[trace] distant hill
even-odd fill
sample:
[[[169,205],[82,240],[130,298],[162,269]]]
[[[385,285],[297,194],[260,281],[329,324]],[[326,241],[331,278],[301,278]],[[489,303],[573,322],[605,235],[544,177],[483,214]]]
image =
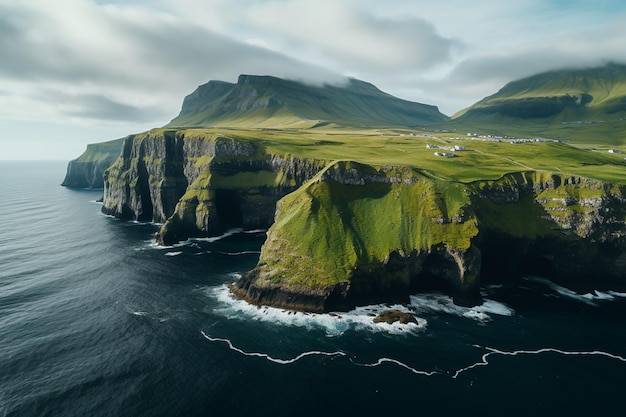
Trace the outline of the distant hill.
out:
[[[574,69],[546,72],[506,84],[501,90],[454,115],[452,119],[461,118],[472,118],[496,114],[502,116],[523,119],[541,119],[550,118],[561,121],[614,119],[617,115],[626,116],[626,65],[610,64],[602,67],[586,69]]]
[[[79,157],[73,160],[68,163],[66,175],[62,185],[71,188],[103,188],[103,174],[106,169],[111,166],[120,154],[124,139],[120,138],[115,140],[87,145],[86,151]]]
[[[446,129],[502,135],[541,137],[553,138],[588,146],[620,146],[626,144],[626,65],[612,63],[601,67],[582,69],[574,69],[546,72],[508,83],[496,93],[453,115],[451,121],[445,124]]]
[[[350,78],[345,85],[330,85],[316,86],[269,76],[241,75],[236,84],[219,81],[212,81],[200,86],[183,100],[182,112],[165,127],[257,127],[280,128],[305,128],[328,124],[334,124],[353,127],[412,127],[444,122],[449,119],[436,108],[438,107],[403,100],[383,92],[371,84]]]

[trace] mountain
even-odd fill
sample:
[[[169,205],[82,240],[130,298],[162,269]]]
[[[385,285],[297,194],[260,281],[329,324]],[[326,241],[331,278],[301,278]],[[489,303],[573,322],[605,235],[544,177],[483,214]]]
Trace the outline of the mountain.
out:
[[[465,119],[496,114],[513,118],[538,120],[549,118],[556,121],[598,121],[622,117],[626,116],[626,65],[608,64],[606,66],[586,69],[574,69],[546,72],[508,83],[496,93],[483,99],[453,116],[454,119]]]
[[[371,84],[350,78],[345,85],[330,85],[316,86],[269,76],[240,75],[236,84],[219,81],[212,81],[200,86],[191,94],[185,98],[180,114],[165,127],[242,127],[305,128],[328,124],[356,127],[411,127],[444,122],[449,118],[438,111],[437,107],[403,100],[383,92]]]

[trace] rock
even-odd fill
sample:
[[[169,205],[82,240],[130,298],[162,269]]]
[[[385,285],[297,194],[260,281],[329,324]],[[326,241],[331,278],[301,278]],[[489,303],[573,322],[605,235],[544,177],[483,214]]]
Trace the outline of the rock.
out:
[[[412,314],[393,309],[395,310],[387,310],[380,313],[372,320],[376,323],[385,323],[392,324],[396,322],[403,324],[413,323],[417,324],[418,323],[416,319]]]

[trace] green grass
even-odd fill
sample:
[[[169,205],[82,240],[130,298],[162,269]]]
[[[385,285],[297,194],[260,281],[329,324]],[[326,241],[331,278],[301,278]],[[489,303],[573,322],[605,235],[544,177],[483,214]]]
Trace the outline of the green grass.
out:
[[[258,268],[267,285],[277,284],[323,291],[339,283],[349,282],[354,270],[376,269],[384,265],[390,253],[396,251],[406,255],[416,250],[427,251],[438,245],[461,251],[470,249],[481,228],[499,231],[513,237],[534,238],[554,234],[555,224],[568,221],[572,214],[585,214],[591,209],[578,203],[568,204],[568,199],[596,198],[610,191],[610,186],[598,181],[590,181],[580,186],[565,185],[569,177],[580,176],[626,186],[626,166],[622,155],[609,153],[602,149],[591,150],[563,143],[516,143],[457,139],[458,134],[404,129],[355,129],[326,126],[308,129],[198,129],[156,130],[137,136],[135,145],[150,147],[149,140],[162,140],[164,135],[177,135],[189,142],[198,141],[203,146],[214,146],[214,141],[247,142],[255,147],[251,156],[227,157],[193,156],[188,162],[201,173],[188,188],[175,210],[181,219],[193,210],[201,221],[214,206],[214,187],[253,188],[296,185],[284,172],[265,170],[227,174],[211,169],[210,165],[249,160],[264,160],[274,156],[307,159],[321,169],[317,176],[280,201],[275,222],[263,247]],[[545,184],[556,180],[560,186],[525,196],[515,204],[499,203],[484,198],[477,203],[473,193],[521,185]],[[367,186],[346,185],[321,178],[333,171],[353,169],[369,177]],[[466,148],[449,159],[438,157],[426,145],[445,147],[461,145]],[[133,182],[121,160],[111,167],[111,175],[122,181]],[[143,160],[148,164],[164,164],[163,158]],[[374,181],[370,178],[383,178],[387,180]]]
[[[626,146],[626,66],[613,64],[597,68],[547,72],[509,83],[496,93],[455,114],[452,121],[444,126],[449,129],[453,129],[503,135],[548,137],[586,146]]]
[[[345,185],[331,181],[319,181],[326,171],[351,165],[345,161],[330,165],[310,182],[281,200],[275,224],[271,228],[261,256],[262,269],[271,280],[295,287],[302,286],[322,288],[348,281],[354,268],[368,269],[380,267],[393,250],[406,254],[419,249],[426,250],[437,244],[444,244],[457,249],[468,249],[478,232],[476,219],[463,211],[469,207],[470,200],[463,184],[441,182],[423,176],[413,169],[385,171],[383,167],[357,166],[358,172],[412,180],[411,184],[374,182],[363,185]]]
[[[479,140],[450,139],[456,135],[448,133],[437,133],[414,130],[375,130],[339,128],[289,130],[267,129],[194,129],[183,132],[188,137],[224,137],[253,143],[265,151],[258,152],[261,159],[263,152],[332,161],[337,160],[348,160],[370,165],[395,165],[415,168],[434,178],[464,182],[497,179],[508,173],[523,171],[546,171],[583,176],[619,184],[626,184],[626,165],[623,154],[609,154],[607,146],[597,146],[593,150],[563,143],[526,143],[513,145],[508,142],[487,142]],[[435,149],[426,149],[427,144],[449,147],[462,144],[466,150],[457,152],[457,157],[448,159],[434,156]]]

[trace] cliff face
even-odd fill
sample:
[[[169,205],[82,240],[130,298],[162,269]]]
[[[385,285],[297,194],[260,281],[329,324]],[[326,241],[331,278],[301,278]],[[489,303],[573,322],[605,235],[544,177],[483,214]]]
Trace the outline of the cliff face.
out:
[[[72,188],[103,188],[104,184],[103,177],[105,170],[110,167],[120,154],[123,138],[111,141],[97,144],[92,144],[88,145],[86,151],[78,158],[69,162],[65,178],[61,185]]]
[[[535,172],[527,172],[508,175],[497,181],[474,183],[474,205],[480,214],[479,226],[483,232],[481,248],[485,261],[482,273],[485,278],[515,276],[520,271],[549,277],[559,282],[585,286],[590,289],[608,286],[623,288],[626,282],[626,187],[613,185],[596,180],[569,175]]]
[[[125,140],[121,156],[105,174],[104,212],[120,218],[163,223],[158,235],[159,243],[170,244],[190,237],[213,235],[234,227],[252,229],[269,227],[273,221],[277,201],[313,176],[324,164],[319,161],[271,154],[257,144],[243,140],[234,140],[219,134],[209,136],[191,131],[159,130],[129,137]]]

